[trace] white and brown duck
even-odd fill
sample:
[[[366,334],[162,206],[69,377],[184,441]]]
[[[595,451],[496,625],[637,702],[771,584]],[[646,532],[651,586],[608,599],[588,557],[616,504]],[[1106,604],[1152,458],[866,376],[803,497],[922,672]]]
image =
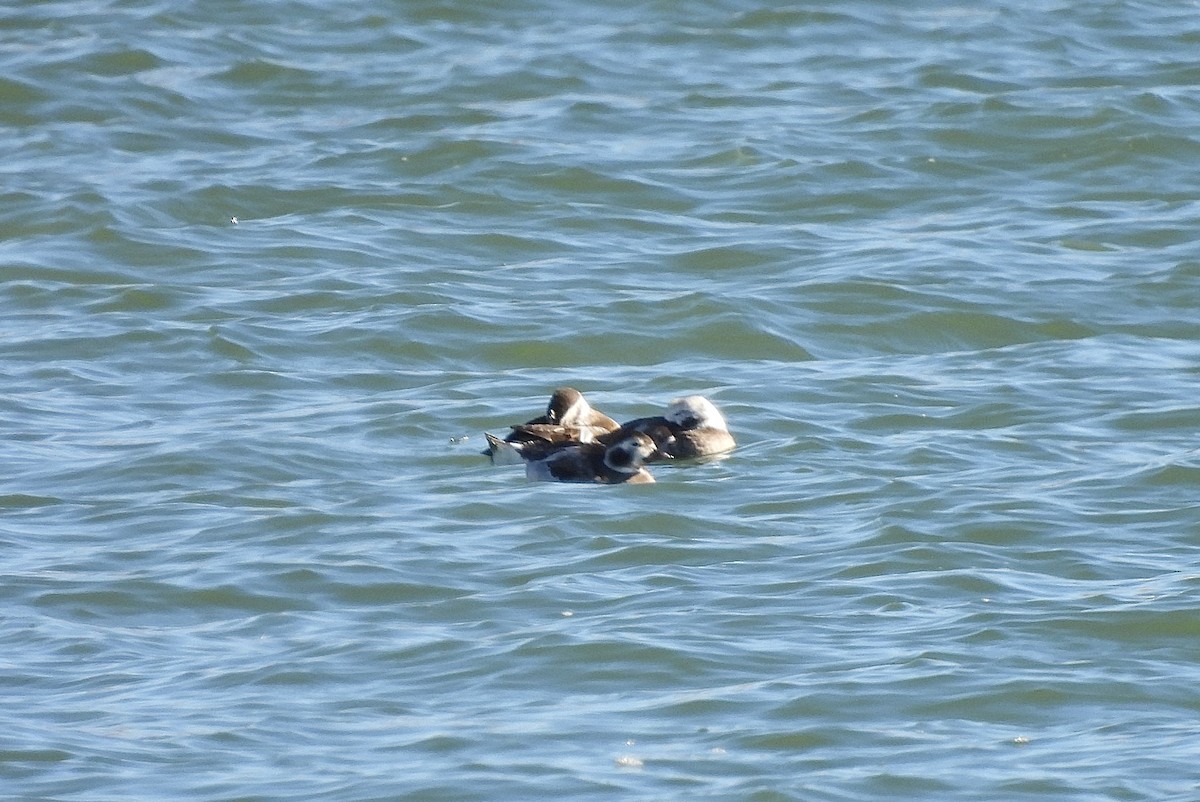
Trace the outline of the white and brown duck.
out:
[[[591,407],[580,391],[570,387],[563,387],[555,390],[550,399],[545,413],[524,423],[511,426],[509,434],[502,439],[485,432],[489,447],[482,452],[498,464],[508,464],[541,459],[558,449],[571,445],[594,442],[599,436],[618,429],[619,425],[614,419]]]
[[[526,462],[526,477],[532,480],[580,483],[617,484],[631,484],[654,483],[654,478],[645,467],[645,462],[664,456],[651,436],[640,432],[632,432],[608,445],[594,442],[561,447],[540,458]]]
[[[712,402],[699,394],[672,400],[663,415],[636,419],[626,423],[614,431],[597,435],[597,441],[602,444],[613,443],[633,432],[645,433],[653,439],[662,455],[677,459],[690,459],[713,456],[732,450],[736,443],[722,414]]]

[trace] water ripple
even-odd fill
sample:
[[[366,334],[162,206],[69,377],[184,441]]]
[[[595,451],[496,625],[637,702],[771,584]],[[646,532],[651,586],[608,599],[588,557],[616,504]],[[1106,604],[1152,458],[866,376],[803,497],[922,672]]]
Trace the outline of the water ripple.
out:
[[[1194,789],[1196,531],[1197,328],[1195,31],[1185,11],[1167,5],[763,8],[723,0],[689,8],[420,1],[386,9],[317,4],[189,6],[48,2],[0,11],[7,153],[0,216],[0,463],[3,746],[0,775],[23,798],[514,799],[608,795],[764,799],[933,798],[1191,799]],[[542,485],[480,457],[482,434],[535,415],[556,385],[577,386],[621,420],[654,413],[676,395],[708,394],[728,416],[740,448],[716,463],[655,466],[656,484],[632,489]]]

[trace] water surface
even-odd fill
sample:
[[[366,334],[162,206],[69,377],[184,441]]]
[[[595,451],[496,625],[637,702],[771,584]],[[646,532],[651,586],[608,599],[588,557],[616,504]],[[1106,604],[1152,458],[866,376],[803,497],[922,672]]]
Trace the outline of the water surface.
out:
[[[1197,785],[1200,547],[1200,322],[1197,23],[1191,10],[1172,3],[911,5],[864,2],[768,7],[733,0],[696,3],[174,3],[24,3],[0,13],[0,124],[5,129],[0,212],[0,723],[0,778],[18,799],[374,800],[715,799],[1193,800]],[[704,393],[725,411],[741,447],[724,461],[656,469],[656,485],[612,488],[534,484],[479,457],[483,433],[532,416],[565,383],[620,420],[652,413],[676,395]]]

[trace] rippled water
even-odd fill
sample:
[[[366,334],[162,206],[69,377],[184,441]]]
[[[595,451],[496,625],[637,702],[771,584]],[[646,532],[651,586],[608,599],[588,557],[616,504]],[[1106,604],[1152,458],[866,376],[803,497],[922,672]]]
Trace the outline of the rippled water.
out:
[[[680,799],[794,800],[931,799],[1194,800],[1200,672],[1200,329],[1198,21],[1194,4],[1168,3],[692,3],[181,3],[28,2],[0,11],[0,193],[0,780],[13,799],[379,800]],[[654,486],[535,485],[479,456],[483,433],[535,415],[559,384],[574,384],[617,419],[650,414],[675,395],[702,392],[722,406],[741,447],[711,465],[657,468]]]

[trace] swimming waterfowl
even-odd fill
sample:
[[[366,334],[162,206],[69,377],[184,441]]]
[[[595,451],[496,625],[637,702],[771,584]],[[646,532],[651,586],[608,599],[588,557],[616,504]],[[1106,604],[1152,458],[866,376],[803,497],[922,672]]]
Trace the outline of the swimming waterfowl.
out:
[[[644,466],[645,462],[655,456],[662,456],[653,438],[641,432],[632,432],[608,445],[594,442],[563,447],[553,451],[542,458],[526,462],[526,477],[532,480],[583,483],[622,484],[654,483],[654,478]]]
[[[712,402],[699,394],[675,399],[670,402],[664,415],[636,419],[623,424],[618,430],[597,436],[597,441],[603,444],[615,442],[633,432],[639,432],[649,435],[656,443],[661,453],[672,458],[687,459],[710,456],[726,452],[735,447],[736,443],[722,415]]]
[[[543,459],[553,451],[567,445],[593,442],[597,436],[617,429],[619,425],[614,419],[591,407],[580,391],[570,387],[563,387],[555,390],[550,399],[545,413],[524,423],[511,426],[510,431],[502,440],[512,447],[498,447],[499,438],[485,433],[489,446],[482,453],[490,457],[495,464],[518,463],[524,460]]]
[[[665,417],[674,434],[674,442],[668,453],[677,458],[692,458],[710,456],[732,450],[736,444],[724,418],[715,405],[704,396],[693,395],[673,400],[669,405]]]

